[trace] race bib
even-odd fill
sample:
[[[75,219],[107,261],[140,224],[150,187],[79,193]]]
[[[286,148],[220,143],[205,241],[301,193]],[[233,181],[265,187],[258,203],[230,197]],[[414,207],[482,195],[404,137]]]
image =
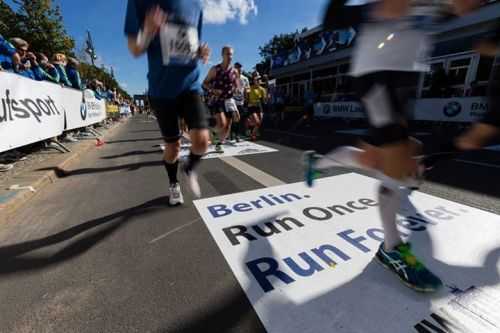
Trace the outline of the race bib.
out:
[[[232,99],[229,99],[225,100],[225,108],[226,112],[231,113],[238,111],[238,109],[235,100],[231,98]]]
[[[162,27],[160,31],[160,37],[163,61],[164,66],[170,64],[173,59],[181,63],[190,63],[196,58],[199,46],[198,32],[196,28],[188,26],[184,26],[171,23],[168,23]]]

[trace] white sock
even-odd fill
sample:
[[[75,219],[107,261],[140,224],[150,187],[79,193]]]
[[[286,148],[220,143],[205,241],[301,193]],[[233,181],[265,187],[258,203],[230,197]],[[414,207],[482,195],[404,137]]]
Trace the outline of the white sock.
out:
[[[355,147],[349,146],[342,146],[325,155],[317,162],[316,167],[318,169],[327,169],[335,166],[352,167],[350,168],[367,169],[358,162],[360,154],[364,152],[364,150]]]
[[[380,208],[379,209],[380,214],[384,231],[384,235],[385,251],[392,251],[397,246],[403,243],[402,239],[396,225],[396,215],[400,207],[402,198],[402,193],[399,187],[395,187],[394,184],[382,183],[379,189],[378,196]]]

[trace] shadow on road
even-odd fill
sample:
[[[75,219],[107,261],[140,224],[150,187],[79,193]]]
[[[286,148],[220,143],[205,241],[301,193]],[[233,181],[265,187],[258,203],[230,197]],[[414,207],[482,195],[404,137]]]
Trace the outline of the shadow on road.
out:
[[[0,248],[0,275],[12,274],[17,272],[38,270],[64,262],[80,256],[99,243],[109,237],[120,228],[130,221],[134,216],[150,214],[160,209],[168,207],[168,197],[160,197],[137,206],[126,209],[103,217],[88,221],[55,234],[42,238],[21,243],[5,246]],[[59,250],[50,254],[25,256],[25,254],[59,244],[70,240],[82,234],[85,235]],[[97,231],[86,233],[102,225],[108,225],[104,228],[101,228]]]
[[[108,167],[96,168],[86,168],[71,170],[67,170],[56,167],[45,168],[37,169],[37,171],[54,171],[57,177],[60,178],[81,175],[99,173],[117,171],[123,170],[126,171],[135,171],[140,169],[144,167],[149,167],[162,166],[164,162],[160,161],[154,161],[128,164]]]
[[[160,154],[164,152],[160,149],[156,150],[148,151],[141,150],[133,151],[121,154],[116,155],[112,155],[101,157],[101,159],[113,159],[126,157],[133,156],[145,155],[152,154]]]

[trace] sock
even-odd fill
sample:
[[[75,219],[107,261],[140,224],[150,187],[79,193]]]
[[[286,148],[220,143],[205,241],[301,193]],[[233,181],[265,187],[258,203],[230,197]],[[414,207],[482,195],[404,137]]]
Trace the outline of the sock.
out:
[[[173,163],[169,163],[166,161],[164,161],[164,165],[168,175],[169,179],[171,185],[178,183],[177,174],[178,166],[179,162],[177,161],[176,161]]]
[[[358,148],[350,146],[343,146],[336,149],[329,153],[319,160],[316,166],[319,169],[327,169],[333,166],[340,166],[356,168],[362,169],[366,169],[365,167],[359,164],[358,159],[359,155],[365,151]]]
[[[396,215],[400,207],[401,201],[401,190],[397,187],[384,183],[379,187],[378,197],[380,206],[379,210],[384,231],[384,235],[385,251],[392,251],[397,246],[403,243],[399,232],[396,226]]]
[[[196,168],[196,167],[200,162],[203,156],[201,155],[197,155],[192,152],[191,152],[189,156],[188,160],[186,164],[185,169],[186,172],[190,172]]]

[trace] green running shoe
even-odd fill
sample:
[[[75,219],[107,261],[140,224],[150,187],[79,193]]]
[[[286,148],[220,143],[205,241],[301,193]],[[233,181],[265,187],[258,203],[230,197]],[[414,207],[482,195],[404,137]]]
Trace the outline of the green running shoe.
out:
[[[408,243],[397,246],[394,250],[389,252],[384,250],[384,243],[382,243],[376,255],[376,259],[385,267],[390,270],[398,276],[406,286],[419,292],[435,292],[443,285],[441,280],[424,266],[411,252],[411,245]]]

